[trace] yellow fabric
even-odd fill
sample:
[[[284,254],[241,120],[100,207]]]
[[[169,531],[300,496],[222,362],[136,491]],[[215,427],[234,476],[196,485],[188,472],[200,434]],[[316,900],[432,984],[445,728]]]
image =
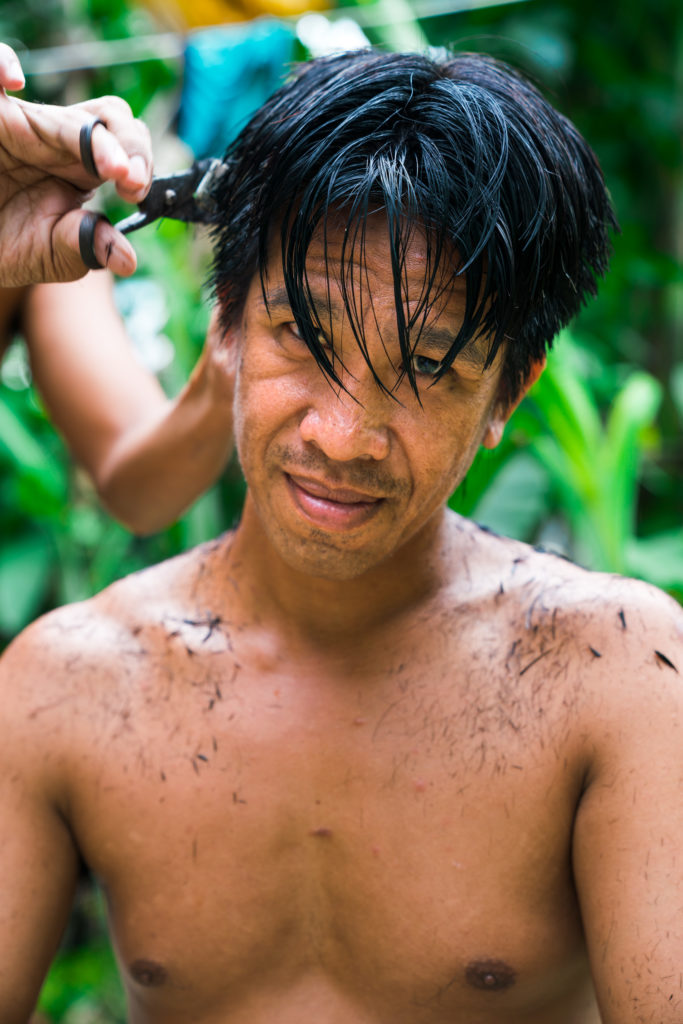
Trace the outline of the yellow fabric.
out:
[[[244,0],[232,3],[227,0],[142,0],[143,5],[150,9],[163,25],[178,30],[197,28],[204,26],[249,20],[264,15],[282,17],[302,15],[307,12],[328,9],[331,5],[325,0]]]

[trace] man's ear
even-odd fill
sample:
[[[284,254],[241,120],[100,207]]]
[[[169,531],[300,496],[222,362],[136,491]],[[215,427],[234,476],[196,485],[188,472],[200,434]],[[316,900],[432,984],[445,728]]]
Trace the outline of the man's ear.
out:
[[[204,350],[192,374],[209,387],[211,393],[219,399],[221,403],[229,402],[231,407],[234,394],[235,382],[240,356],[240,331],[233,327],[226,328],[221,324],[218,306],[213,309],[208,327]]]
[[[523,398],[538,379],[545,368],[547,359],[545,355],[540,359],[534,362],[526,379],[516,398],[512,401],[500,398],[494,405],[481,443],[483,447],[493,449],[500,443],[506,423]]]

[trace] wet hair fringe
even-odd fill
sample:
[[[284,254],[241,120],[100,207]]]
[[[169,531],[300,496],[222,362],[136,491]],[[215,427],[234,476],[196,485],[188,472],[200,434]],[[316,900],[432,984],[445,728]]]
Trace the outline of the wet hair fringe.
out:
[[[371,366],[363,325],[374,315],[365,259],[367,217],[382,212],[387,219],[401,366],[397,368],[397,382],[405,375],[418,393],[411,357],[423,328],[443,305],[457,275],[466,281],[465,320],[440,368],[443,375],[466,343],[481,335],[488,340],[488,365],[506,341],[503,377],[509,398],[514,399],[534,364],[595,289],[610,256],[609,231],[618,227],[597,159],[575,127],[543,98],[535,87],[507,65],[477,53],[433,58],[417,54],[388,54],[367,49],[306,63],[255,115],[226,153],[227,170],[214,193],[221,214],[214,228],[214,286],[226,329],[239,318],[253,277],[258,272],[265,292],[268,257],[275,233],[279,230],[285,284],[295,319],[310,350],[329,379],[341,385],[339,360],[321,336],[327,315],[313,303],[305,262],[313,235],[320,231],[327,260],[329,230],[343,228],[341,263],[335,251],[335,268],[352,331],[381,388],[392,391]],[[422,232],[427,256],[421,294],[406,303],[406,258],[416,230]]]

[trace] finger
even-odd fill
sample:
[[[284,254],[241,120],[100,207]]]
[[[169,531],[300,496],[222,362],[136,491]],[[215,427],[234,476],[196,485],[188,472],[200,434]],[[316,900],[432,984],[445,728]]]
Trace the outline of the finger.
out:
[[[55,280],[68,280],[83,276],[84,268],[106,267],[120,276],[130,276],[137,267],[136,254],[128,240],[116,230],[106,218],[91,211],[70,211],[60,219],[53,232]]]
[[[18,57],[12,48],[6,44],[0,42],[0,86],[6,89],[13,91],[23,89],[25,85],[25,78]]]
[[[104,97],[79,105],[106,124],[106,130],[102,127],[94,128],[92,136],[92,152],[99,174],[114,181],[121,197],[131,202],[138,202],[146,195],[152,180],[153,164],[150,134],[146,124],[133,117],[129,105],[117,97]]]
[[[20,162],[41,169],[49,175],[63,178],[83,190],[89,190],[105,179],[126,177],[129,169],[129,157],[116,137],[106,129],[105,124],[95,123],[101,115],[92,113],[81,104],[64,107],[28,102],[20,99],[10,98],[16,122],[12,138],[13,154]],[[86,171],[82,160],[86,147],[89,152]],[[90,136],[82,134],[84,127],[90,130]],[[106,123],[106,114],[100,118]]]
[[[95,233],[98,222],[105,219],[103,215],[90,211],[86,211],[81,219],[79,227],[79,250],[82,261],[88,269],[103,269],[103,265],[99,260],[95,252]]]
[[[99,124],[106,126],[100,118],[94,118],[92,121],[84,123],[81,127],[79,135],[79,145],[81,161],[87,172],[94,177],[99,177],[99,173],[95,161],[92,148],[92,134],[95,126]]]
[[[114,181],[120,195],[128,202],[139,202],[148,191],[152,175],[151,144],[146,126],[134,118],[128,104],[117,97],[106,97],[101,99],[65,107],[32,103],[12,98],[13,110],[22,118],[13,137],[14,149],[23,162],[42,168],[86,190],[106,180]],[[83,125],[91,127],[87,148],[93,162],[86,161],[89,170],[83,164],[81,150]]]

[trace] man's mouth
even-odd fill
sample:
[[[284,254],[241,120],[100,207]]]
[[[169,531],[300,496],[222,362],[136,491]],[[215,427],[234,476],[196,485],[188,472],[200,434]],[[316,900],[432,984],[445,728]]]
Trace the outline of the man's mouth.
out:
[[[296,474],[285,473],[286,481],[295,503],[301,512],[319,528],[342,531],[352,529],[365,523],[374,515],[385,499],[350,488]]]

